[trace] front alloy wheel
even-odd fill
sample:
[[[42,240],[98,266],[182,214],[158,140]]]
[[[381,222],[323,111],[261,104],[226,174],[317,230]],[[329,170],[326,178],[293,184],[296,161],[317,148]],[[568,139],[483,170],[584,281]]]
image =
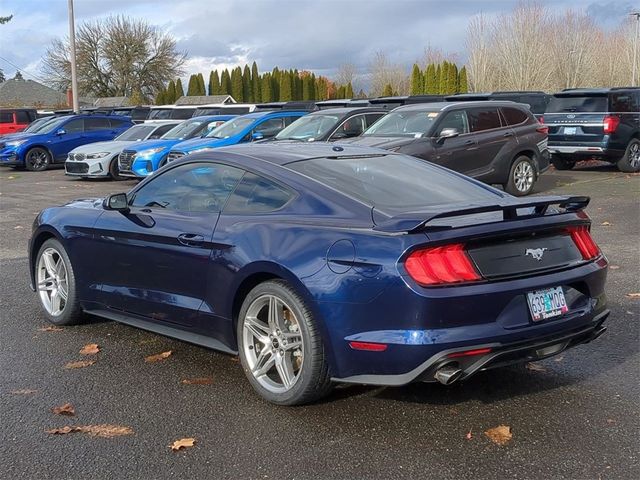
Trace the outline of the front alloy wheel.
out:
[[[38,147],[36,147],[31,149],[26,153],[25,158],[25,165],[28,170],[33,171],[43,171],[47,169],[51,161],[49,153],[45,149]]]

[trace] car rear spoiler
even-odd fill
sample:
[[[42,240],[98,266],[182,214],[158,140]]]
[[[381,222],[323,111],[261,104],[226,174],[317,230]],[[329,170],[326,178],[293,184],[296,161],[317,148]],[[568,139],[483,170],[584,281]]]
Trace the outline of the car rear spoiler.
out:
[[[389,233],[412,233],[426,228],[428,223],[436,219],[456,217],[491,212],[502,212],[504,221],[512,220],[524,217],[541,216],[545,215],[550,206],[556,205],[565,211],[559,213],[581,211],[589,204],[590,196],[544,196],[529,200],[512,200],[504,204],[476,204],[458,205],[450,210],[443,210],[441,205],[430,209],[417,212],[409,212],[401,214],[376,222],[376,216],[381,217],[379,213],[372,209],[372,215],[376,224],[372,229]],[[518,210],[534,208],[533,213],[519,214]],[[441,224],[438,228],[442,228]]]

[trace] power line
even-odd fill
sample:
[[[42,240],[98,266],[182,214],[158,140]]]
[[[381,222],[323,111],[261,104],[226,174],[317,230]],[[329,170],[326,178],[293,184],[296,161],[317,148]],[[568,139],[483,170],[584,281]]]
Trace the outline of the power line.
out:
[[[33,78],[34,79],[40,82],[46,83],[44,79],[37,76],[26,71],[13,63],[5,58],[1,56],[0,55],[0,59],[16,69],[16,70],[21,72],[21,73]]]

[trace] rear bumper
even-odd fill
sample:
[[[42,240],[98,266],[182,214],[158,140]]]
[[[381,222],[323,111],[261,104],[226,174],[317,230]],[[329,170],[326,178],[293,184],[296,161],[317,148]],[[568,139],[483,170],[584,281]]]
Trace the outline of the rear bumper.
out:
[[[607,309],[594,316],[589,324],[570,331],[523,341],[504,343],[497,342],[467,345],[461,348],[455,348],[444,350],[429,358],[424,362],[409,372],[395,375],[359,375],[343,378],[332,378],[337,382],[392,386],[401,386],[415,381],[426,382],[436,382],[435,374],[437,370],[445,366],[458,368],[463,371],[458,379],[463,380],[480,371],[518,363],[541,360],[560,353],[570,348],[593,341],[607,330],[603,325],[611,312]],[[459,355],[464,352],[487,349],[491,351],[477,355],[467,356]]]
[[[549,146],[550,151],[553,153],[561,153],[565,154],[582,153],[601,153],[605,150],[601,147],[572,146]]]
[[[594,157],[615,160],[619,159],[624,153],[624,147],[621,149],[616,146],[612,145],[607,142],[583,142],[579,144],[570,144],[563,142],[556,142],[550,141],[548,146],[549,150],[552,155],[565,155],[583,159]]]

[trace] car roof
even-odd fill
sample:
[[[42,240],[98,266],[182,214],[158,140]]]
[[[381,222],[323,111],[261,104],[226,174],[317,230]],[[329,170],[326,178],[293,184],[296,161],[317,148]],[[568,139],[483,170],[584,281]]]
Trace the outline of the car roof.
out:
[[[396,108],[391,111],[404,111],[408,110],[413,111],[439,111],[452,110],[458,108],[483,107],[487,107],[487,105],[502,106],[517,106],[524,105],[513,101],[503,100],[488,100],[486,101],[468,101],[454,102],[450,101],[446,102],[421,103],[404,105]]]
[[[256,111],[242,115],[240,116],[243,118],[256,119],[260,119],[265,117],[274,116],[274,117],[281,116],[289,116],[292,114],[298,114],[305,115],[311,112],[306,111],[290,110],[282,110],[278,110]]]
[[[554,94],[554,96],[564,97],[567,96],[596,95],[604,95],[612,92],[627,91],[629,90],[636,91],[640,90],[640,87],[615,87],[611,88],[577,88],[565,89],[561,91]]]
[[[235,116],[237,115],[227,114],[220,114],[216,115],[206,115],[194,117],[184,120],[182,120],[188,122],[195,121],[200,121],[221,120],[228,119],[237,117]]]
[[[337,107],[333,108],[327,108],[320,110],[314,111],[308,115],[317,115],[330,114],[345,115],[353,113],[355,114],[360,113],[388,113],[390,110],[380,107]]]

